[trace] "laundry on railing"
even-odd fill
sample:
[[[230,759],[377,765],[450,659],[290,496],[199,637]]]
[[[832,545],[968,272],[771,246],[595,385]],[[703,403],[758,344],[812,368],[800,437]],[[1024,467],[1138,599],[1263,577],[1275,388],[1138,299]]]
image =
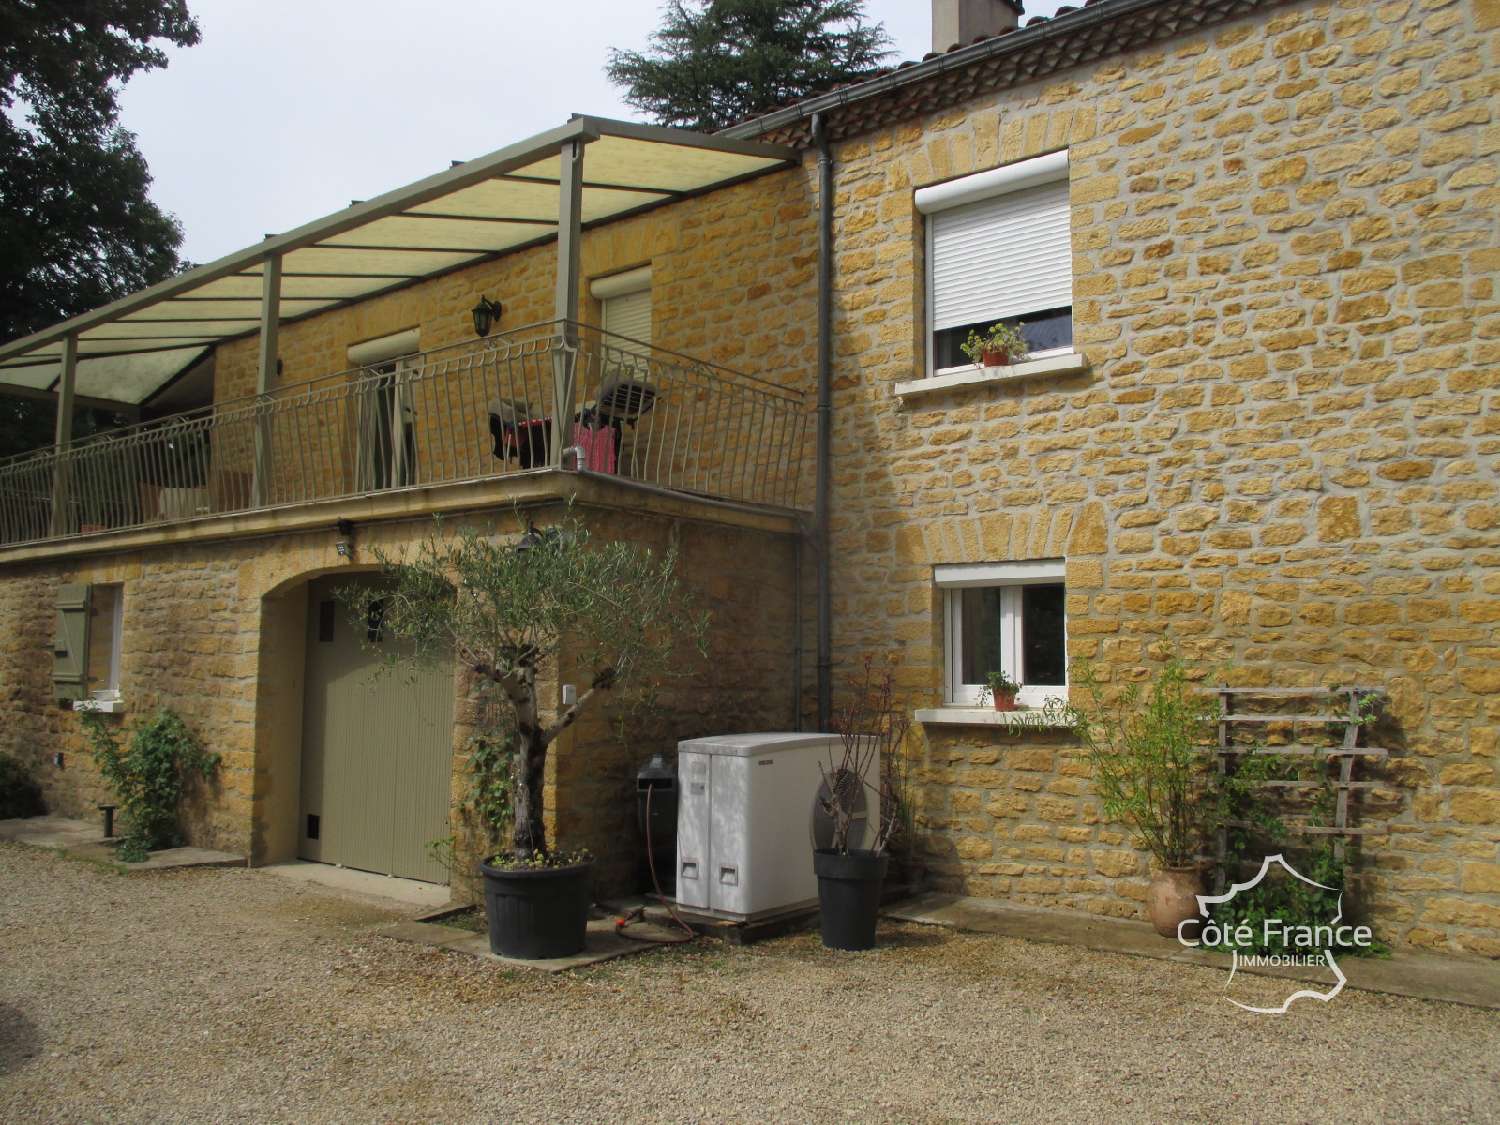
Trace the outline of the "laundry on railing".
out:
[[[551,420],[547,418],[510,422],[503,421],[497,413],[491,412],[489,416],[489,426],[493,443],[493,456],[499,459],[516,459],[522,469],[548,466]]]
[[[583,465],[587,470],[605,474],[615,474],[617,467],[617,452],[619,437],[617,426],[593,425],[578,421],[573,428],[573,444],[582,450],[585,458]]]

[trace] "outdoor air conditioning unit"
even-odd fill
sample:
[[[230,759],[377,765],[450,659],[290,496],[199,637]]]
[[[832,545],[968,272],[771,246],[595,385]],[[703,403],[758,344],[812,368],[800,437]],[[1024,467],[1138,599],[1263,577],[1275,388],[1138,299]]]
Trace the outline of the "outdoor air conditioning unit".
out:
[[[832,827],[816,802],[826,771],[836,769],[843,752],[838,735],[797,732],[773,732],[717,736],[680,741],[678,748],[679,792],[677,851],[677,904],[688,910],[743,921],[814,904],[818,897],[812,859],[815,838],[825,847]],[[851,829],[850,847],[864,847],[878,827],[879,803],[873,789],[866,785],[862,795],[864,809]],[[878,763],[873,763],[866,781],[877,786]]]

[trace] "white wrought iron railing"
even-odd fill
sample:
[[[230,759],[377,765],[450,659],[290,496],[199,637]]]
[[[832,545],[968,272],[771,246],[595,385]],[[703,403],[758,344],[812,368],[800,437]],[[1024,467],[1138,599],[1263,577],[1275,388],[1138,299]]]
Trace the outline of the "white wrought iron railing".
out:
[[[706,497],[781,508],[804,507],[799,481],[810,420],[800,392],[583,325],[550,323],[315,380],[88,438],[61,452],[48,449],[0,462],[0,545],[12,545],[400,489],[466,482],[532,469],[559,468],[618,476]]]

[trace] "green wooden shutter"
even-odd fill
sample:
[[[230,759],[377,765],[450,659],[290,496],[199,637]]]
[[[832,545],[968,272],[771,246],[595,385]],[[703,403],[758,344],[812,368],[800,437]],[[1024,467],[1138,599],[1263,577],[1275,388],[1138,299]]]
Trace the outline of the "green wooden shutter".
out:
[[[57,614],[54,647],[53,683],[55,700],[66,701],[84,698],[88,695],[88,661],[91,608],[91,586],[87,584],[69,584],[60,588],[56,602]]]

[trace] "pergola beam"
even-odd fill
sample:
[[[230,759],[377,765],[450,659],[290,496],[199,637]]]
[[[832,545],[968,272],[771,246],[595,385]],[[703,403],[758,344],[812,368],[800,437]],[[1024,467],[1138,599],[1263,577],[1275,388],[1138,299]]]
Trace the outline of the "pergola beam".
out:
[[[281,279],[281,254],[274,253],[267,256],[264,264],[256,393],[265,396],[275,382],[278,365]],[[256,423],[254,473],[252,491],[255,506],[259,507],[265,502],[266,486],[270,469],[270,437],[267,418],[261,416]]]
[[[78,356],[78,342],[76,332],[64,335],[56,411],[54,449],[55,454],[61,455],[70,448],[73,432],[74,398]],[[69,517],[70,497],[69,464],[59,456],[55,460],[51,533],[55,536],[67,534],[71,530]]]
[[[260,342],[257,393],[263,394],[268,391],[275,380],[279,338],[281,279],[281,254],[272,254],[267,257],[263,274],[260,323]]]
[[[556,246],[555,313],[562,335],[562,347],[554,360],[554,411],[551,461],[554,466],[561,467],[563,450],[570,444],[576,397],[577,324],[579,308],[579,280],[581,265],[581,218],[583,183],[584,142],[575,140],[562,146],[560,152],[559,197],[559,221]]]

